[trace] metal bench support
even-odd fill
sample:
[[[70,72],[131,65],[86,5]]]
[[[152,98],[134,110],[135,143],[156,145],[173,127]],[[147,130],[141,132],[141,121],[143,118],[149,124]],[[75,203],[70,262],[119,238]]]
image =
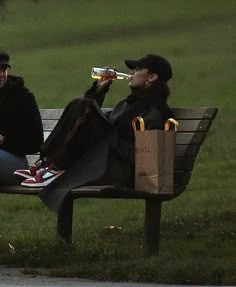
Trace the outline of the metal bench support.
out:
[[[150,199],[146,199],[145,214],[144,238],[144,250],[146,255],[157,255],[159,251],[160,234],[161,214],[161,202],[160,200]]]

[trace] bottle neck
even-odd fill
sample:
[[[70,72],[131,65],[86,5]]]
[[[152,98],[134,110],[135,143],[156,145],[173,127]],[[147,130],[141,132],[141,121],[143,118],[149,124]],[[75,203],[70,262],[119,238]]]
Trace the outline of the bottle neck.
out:
[[[130,79],[131,75],[125,73],[117,72],[116,71],[116,75],[117,79]]]

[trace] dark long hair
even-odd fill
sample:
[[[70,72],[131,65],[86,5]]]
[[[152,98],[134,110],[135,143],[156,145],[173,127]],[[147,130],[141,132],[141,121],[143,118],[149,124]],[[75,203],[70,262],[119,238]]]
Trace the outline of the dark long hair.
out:
[[[155,99],[156,102],[162,105],[166,105],[167,103],[168,98],[170,94],[170,90],[167,83],[164,81],[160,79],[155,80],[157,81],[151,82],[150,81],[150,86],[146,88],[146,92],[150,95],[149,100],[150,98]]]
[[[166,106],[168,98],[170,94],[170,90],[166,82],[158,78],[157,80],[153,82],[149,82],[149,85],[145,87],[139,88],[131,88],[132,92],[127,98],[126,101],[130,103],[134,102],[137,99],[141,100],[146,103],[150,103],[154,105],[162,106],[162,107]]]

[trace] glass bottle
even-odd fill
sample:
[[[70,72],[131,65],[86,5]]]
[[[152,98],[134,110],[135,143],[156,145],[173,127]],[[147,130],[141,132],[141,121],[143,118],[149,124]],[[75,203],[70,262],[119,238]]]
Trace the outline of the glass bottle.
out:
[[[91,77],[94,79],[101,79],[101,78],[105,79],[109,79],[113,80],[118,79],[130,79],[131,75],[125,73],[117,72],[116,70],[109,68],[99,68],[93,67],[91,73]]]

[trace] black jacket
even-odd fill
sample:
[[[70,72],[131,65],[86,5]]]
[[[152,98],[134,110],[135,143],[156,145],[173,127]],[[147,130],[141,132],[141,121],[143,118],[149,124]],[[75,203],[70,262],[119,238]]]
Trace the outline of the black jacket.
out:
[[[109,122],[112,126],[113,131],[110,135],[109,140],[111,147],[118,157],[124,161],[132,167],[134,167],[134,148],[135,144],[134,131],[132,125],[132,121],[134,117],[141,116],[144,120],[146,129],[164,129],[165,122],[168,118],[173,117],[172,113],[166,102],[166,96],[162,94],[166,91],[160,85],[154,86],[147,89],[133,91],[126,99],[120,101],[111,112],[106,114]],[[94,98],[98,105],[101,107],[103,103],[108,87],[96,94],[96,81],[92,87],[85,94],[85,98]]]
[[[40,115],[38,107],[33,94],[24,86],[24,80],[20,77],[12,76],[8,76],[8,79],[5,85],[0,90],[0,134],[5,136],[5,140],[0,146],[0,148],[17,155],[23,155],[38,152],[43,142],[43,129]]]
[[[90,145],[85,141],[86,146],[78,160],[61,176],[46,187],[39,195],[45,204],[50,208],[56,211],[60,209],[63,203],[64,199],[72,188],[87,185],[105,185],[109,184],[122,186],[133,187],[134,183],[134,163],[135,153],[134,132],[132,126],[132,119],[137,116],[143,116],[147,129],[163,129],[166,119],[173,116],[167,104],[161,88],[157,87],[137,92],[133,91],[131,95],[121,101],[114,107],[113,111],[104,115],[100,108],[102,104],[108,88],[96,94],[96,82],[85,94],[85,100],[84,104],[86,104],[86,100],[92,100],[94,107],[91,121],[84,126],[85,135],[89,137]],[[71,102],[65,109],[68,115],[75,114],[75,110],[78,109],[78,116],[80,108],[80,99]],[[72,114],[68,108],[71,108]]]

